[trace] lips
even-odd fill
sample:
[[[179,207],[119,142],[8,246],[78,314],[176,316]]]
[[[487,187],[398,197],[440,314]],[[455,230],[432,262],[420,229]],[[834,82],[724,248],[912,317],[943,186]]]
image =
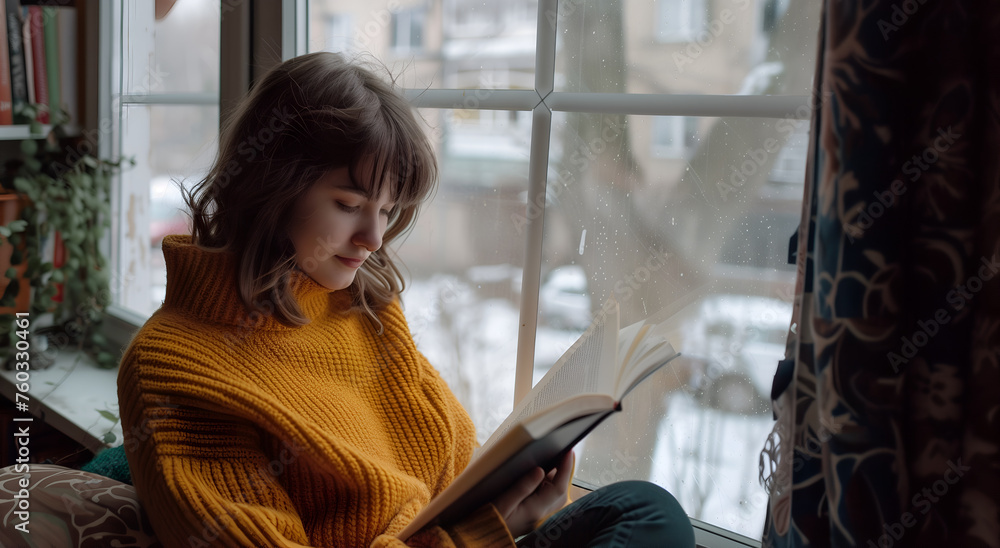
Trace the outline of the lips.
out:
[[[336,256],[336,258],[346,266],[350,268],[359,268],[364,261],[364,259],[343,257],[341,256]]]

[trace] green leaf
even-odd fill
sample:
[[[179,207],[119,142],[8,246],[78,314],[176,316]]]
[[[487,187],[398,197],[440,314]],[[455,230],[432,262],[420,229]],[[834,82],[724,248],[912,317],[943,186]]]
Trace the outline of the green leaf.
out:
[[[30,139],[26,139],[21,141],[21,151],[26,155],[30,156],[34,156],[37,152],[37,144],[35,140]],[[34,132],[33,128],[31,132]]]
[[[16,190],[30,196],[36,192],[36,186],[33,182],[26,178],[22,177],[15,177],[13,184]]]
[[[111,353],[104,351],[98,353],[97,358],[98,362],[101,367],[108,368],[112,368],[116,366],[117,362],[115,358]]]
[[[87,155],[81,158],[82,162],[88,166],[96,169],[99,165],[97,160],[93,156]]]
[[[50,280],[54,283],[59,283],[64,282],[65,276],[62,270],[56,270],[52,272]]]
[[[0,226],[0,234],[4,237],[9,239],[12,235],[11,229],[9,227],[5,226]]]
[[[107,410],[97,409],[98,413],[103,417],[113,422],[117,422],[119,419],[119,417]]]
[[[22,219],[18,219],[10,222],[7,226],[14,232],[22,232],[28,228],[28,222]]]
[[[104,434],[103,438],[102,438],[104,443],[109,444],[114,443],[117,439],[115,434],[114,433],[109,431]]]
[[[17,270],[13,267],[9,267],[5,273],[5,276],[10,279],[14,279],[18,276]]]

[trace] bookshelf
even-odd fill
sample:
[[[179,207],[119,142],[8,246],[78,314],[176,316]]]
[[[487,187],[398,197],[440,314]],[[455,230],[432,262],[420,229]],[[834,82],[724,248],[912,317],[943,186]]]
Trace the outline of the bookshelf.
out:
[[[30,131],[30,126],[25,124],[17,125],[0,125],[0,141],[7,141],[20,140],[30,138],[43,138],[51,129],[51,125],[41,125],[41,133],[32,134]]]

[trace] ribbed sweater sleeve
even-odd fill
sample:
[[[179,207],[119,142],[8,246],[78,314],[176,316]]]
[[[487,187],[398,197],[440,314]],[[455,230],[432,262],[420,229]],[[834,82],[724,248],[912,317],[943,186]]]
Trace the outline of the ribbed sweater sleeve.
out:
[[[296,547],[310,545],[300,518],[288,494],[269,471],[270,460],[263,451],[260,436],[254,425],[245,420],[207,409],[188,395],[167,390],[122,390],[120,403],[126,436],[125,446],[136,489],[158,537],[165,547],[184,546]],[[141,379],[124,374],[119,380],[120,385],[142,386]]]
[[[469,462],[476,437],[471,420],[438,373],[416,349],[398,301],[379,312],[385,331],[378,334],[362,313],[350,309],[350,298],[343,292],[330,292],[302,274],[290,287],[310,324],[290,328],[270,317],[248,318],[235,294],[231,256],[210,253],[191,245],[190,237],[168,236],[163,245],[168,277],[166,302],[130,341],[119,370],[119,400],[127,456],[137,492],[163,546],[299,547],[304,546],[450,547],[515,545],[500,515],[488,504],[453,528],[427,527],[404,544],[394,538],[429,500],[446,487]]]

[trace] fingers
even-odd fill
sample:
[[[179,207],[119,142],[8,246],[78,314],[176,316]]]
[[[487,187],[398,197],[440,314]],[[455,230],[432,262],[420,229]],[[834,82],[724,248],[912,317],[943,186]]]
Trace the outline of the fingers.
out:
[[[499,513],[506,519],[510,516],[513,512],[522,502],[525,499],[533,494],[545,478],[545,472],[539,467],[537,467],[522,476],[519,480],[496,499],[493,503]]]
[[[562,459],[555,471],[555,475],[550,479],[551,483],[557,487],[561,488],[561,492],[565,493],[568,489],[575,465],[575,454],[570,450]]]

